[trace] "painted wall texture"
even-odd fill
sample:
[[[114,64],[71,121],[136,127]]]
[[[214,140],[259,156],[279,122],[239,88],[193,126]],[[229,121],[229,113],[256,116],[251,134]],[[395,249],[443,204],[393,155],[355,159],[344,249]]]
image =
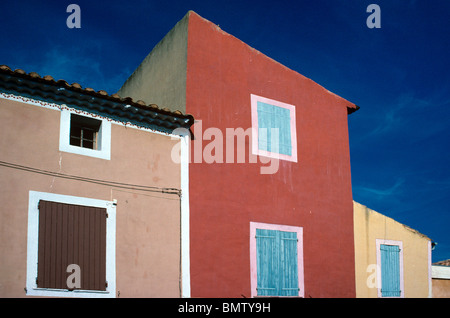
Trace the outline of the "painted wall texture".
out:
[[[446,265],[438,265],[434,264],[432,267],[432,298],[450,298],[450,266]]]
[[[166,70],[169,79],[171,70],[157,60],[172,56],[173,51],[184,46],[186,51],[178,55],[187,57],[185,69],[172,70],[185,80],[185,89],[180,85],[175,95],[185,95],[185,105],[179,105],[182,110],[193,115],[197,121],[193,128],[195,139],[191,145],[190,184],[190,232],[191,296],[196,297],[251,297],[250,232],[250,221],[303,228],[304,297],[355,297],[355,270],[353,240],[353,211],[347,119],[348,113],[358,108],[354,104],[328,91],[320,85],[264,55],[190,10],[162,42],[173,44],[167,46],[157,45],[119,92],[137,99],[145,99],[144,93],[150,79]],[[227,129],[252,128],[251,94],[253,94],[295,106],[297,161],[280,160],[276,174],[261,174],[261,167],[268,166],[259,156],[256,162],[250,162],[251,142],[248,137],[239,149],[236,138],[226,134]],[[156,85],[161,95],[170,96],[174,92],[163,83]],[[237,163],[236,151],[245,150],[245,162]],[[236,142],[231,148],[225,148],[233,138]],[[230,162],[230,153],[234,151],[234,162]],[[182,46],[175,39],[184,41]],[[200,148],[202,152],[194,152]]]
[[[25,297],[25,284],[27,269],[27,234],[29,190],[110,201],[117,200],[115,237],[116,241],[115,251],[116,287],[116,297],[180,297],[180,200],[178,195],[140,191],[64,178],[1,166],[0,171],[0,199],[3,203],[0,214],[0,297]],[[59,151],[60,122],[61,112],[57,109],[51,109],[11,100],[0,98],[0,145],[2,162],[10,163],[70,175],[130,184],[161,187],[180,188],[180,165],[173,162],[170,156],[172,148],[177,141],[169,137],[116,124],[111,124],[111,161]]]
[[[403,279],[404,293],[401,297],[414,298],[425,298],[431,296],[431,242],[428,237],[388,217],[370,209],[361,204],[354,202],[355,265],[356,281],[356,296],[364,298],[380,297],[379,290],[377,283],[381,284],[376,278],[379,262],[377,259],[377,240],[400,242],[402,245],[403,267],[400,269],[403,273]]]
[[[433,292],[432,297],[435,298],[450,298],[450,279],[434,279],[433,277],[432,283],[433,287]]]
[[[140,100],[157,104],[161,107],[166,107],[172,111],[179,110],[185,113],[186,99],[186,95],[185,91],[186,87],[187,45],[187,27],[188,19],[184,18],[163,38],[124,84],[117,93],[122,96],[130,96],[128,92],[133,92],[134,96],[138,96]],[[152,76],[148,76],[148,72],[152,72]]]

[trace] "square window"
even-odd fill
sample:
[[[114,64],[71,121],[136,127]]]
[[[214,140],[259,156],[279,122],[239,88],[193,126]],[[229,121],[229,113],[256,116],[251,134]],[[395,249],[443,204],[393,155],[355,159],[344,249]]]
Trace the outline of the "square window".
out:
[[[71,114],[70,127],[70,145],[97,150],[98,150],[98,145],[97,140],[101,125],[102,122],[99,120],[75,114]]]
[[[106,119],[100,118],[94,118],[94,116],[86,113],[82,115],[75,113],[75,110],[67,109],[62,109],[61,113],[60,132],[60,139],[59,150],[62,151],[81,155],[110,160],[111,152],[111,122]]]
[[[252,94],[251,96],[252,116],[252,153],[257,155],[297,162],[297,147],[296,136],[295,113],[295,106]]]

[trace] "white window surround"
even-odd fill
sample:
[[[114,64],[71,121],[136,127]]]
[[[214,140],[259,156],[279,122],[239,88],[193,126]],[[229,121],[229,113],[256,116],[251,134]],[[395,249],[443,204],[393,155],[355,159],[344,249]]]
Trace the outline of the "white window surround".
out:
[[[252,154],[266,157],[289,161],[297,162],[297,144],[296,121],[295,106],[290,104],[285,103],[272,99],[260,96],[254,94],[250,94],[251,102],[251,110],[252,132]],[[258,102],[266,103],[272,106],[283,108],[288,110],[290,115],[290,126],[291,150],[291,155],[288,155],[259,149],[258,143],[259,137],[258,112]]]
[[[29,191],[27,247],[27,265],[26,288],[26,295],[33,296],[64,297],[106,298],[114,298],[116,293],[115,251],[116,213],[116,207],[113,202],[88,198],[33,191]],[[38,288],[36,282],[38,266],[38,243],[39,217],[38,204],[40,200],[44,200],[69,204],[106,208],[108,215],[106,229],[107,234],[106,243],[106,278],[108,285],[105,291],[75,290],[71,291],[59,289]]]
[[[264,229],[281,231],[292,232],[296,232],[298,241],[297,246],[297,253],[298,279],[299,295],[296,297],[304,297],[304,276],[303,253],[303,227],[292,226],[272,224],[255,222],[250,222],[250,262],[251,284],[251,297],[257,297],[257,268],[256,235],[256,229]],[[291,297],[290,295],[285,297]]]
[[[111,122],[106,119],[102,118],[97,118],[89,115],[85,113],[80,113],[74,110],[65,109],[61,109],[60,131],[59,148],[60,151],[93,157],[108,160],[110,160],[111,156]],[[98,119],[97,120],[101,121],[101,126],[99,131],[97,139],[98,145],[98,149],[93,149],[85,148],[77,146],[70,145],[70,136],[71,118],[71,114],[75,114],[82,116]]]
[[[376,246],[377,272],[377,276],[378,286],[377,290],[378,294],[377,294],[379,298],[389,298],[382,296],[381,290],[382,283],[381,264],[381,258],[380,245],[393,245],[398,246],[400,250],[399,255],[400,277],[400,296],[395,298],[405,298],[404,284],[404,280],[403,259],[403,242],[401,241],[388,240],[380,239],[376,239]]]

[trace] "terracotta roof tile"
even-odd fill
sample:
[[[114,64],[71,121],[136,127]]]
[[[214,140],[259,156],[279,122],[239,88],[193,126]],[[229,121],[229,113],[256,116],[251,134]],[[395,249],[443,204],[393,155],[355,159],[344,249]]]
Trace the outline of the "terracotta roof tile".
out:
[[[164,115],[178,117],[176,118],[181,118],[188,123],[187,126],[192,125],[194,119],[191,115],[183,113],[179,111],[171,111],[166,108],[161,108],[155,104],[148,104],[144,101],[140,100],[135,101],[130,97],[122,97],[116,93],[109,95],[106,91],[102,90],[96,91],[92,88],[88,87],[84,88],[78,83],[74,83],[70,84],[66,81],[61,79],[56,81],[51,75],[40,76],[37,72],[31,72],[27,74],[24,70],[20,69],[13,70],[6,65],[0,65],[0,73],[4,73],[13,75],[17,75],[35,81],[57,86],[58,87],[66,88],[70,90],[105,99],[118,103],[134,106],[140,109],[153,111]]]
[[[450,266],[450,259],[446,259],[448,260],[445,260],[433,263],[433,265],[449,266]]]

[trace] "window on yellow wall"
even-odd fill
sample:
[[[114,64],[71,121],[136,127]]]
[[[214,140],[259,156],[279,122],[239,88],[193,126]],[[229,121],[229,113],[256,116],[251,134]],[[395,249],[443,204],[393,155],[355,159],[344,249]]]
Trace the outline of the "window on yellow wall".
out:
[[[393,245],[381,244],[380,247],[381,269],[381,293],[382,297],[400,297],[401,293],[400,282],[400,250],[398,245]]]
[[[377,277],[380,283],[380,288],[378,290],[378,297],[404,297],[403,265],[403,245],[401,241],[386,240],[376,239],[377,251],[377,263],[379,270]]]

